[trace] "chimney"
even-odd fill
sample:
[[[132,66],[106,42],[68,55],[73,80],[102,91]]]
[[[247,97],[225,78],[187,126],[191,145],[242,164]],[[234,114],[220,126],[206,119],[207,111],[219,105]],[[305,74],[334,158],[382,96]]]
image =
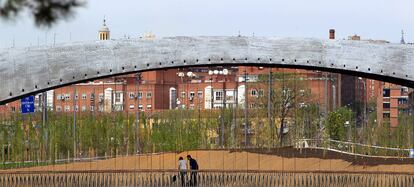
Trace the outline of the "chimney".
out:
[[[329,32],[329,39],[335,39],[335,29],[330,29]]]

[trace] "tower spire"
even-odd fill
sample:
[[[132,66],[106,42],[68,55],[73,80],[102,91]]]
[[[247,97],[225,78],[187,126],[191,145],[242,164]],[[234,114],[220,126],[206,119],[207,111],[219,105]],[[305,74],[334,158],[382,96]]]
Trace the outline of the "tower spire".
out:
[[[404,32],[405,31],[401,30],[401,37],[400,44],[405,44],[404,36]]]
[[[99,31],[99,40],[109,40],[110,38],[110,31],[106,24],[106,17],[104,14],[103,24],[102,28]]]

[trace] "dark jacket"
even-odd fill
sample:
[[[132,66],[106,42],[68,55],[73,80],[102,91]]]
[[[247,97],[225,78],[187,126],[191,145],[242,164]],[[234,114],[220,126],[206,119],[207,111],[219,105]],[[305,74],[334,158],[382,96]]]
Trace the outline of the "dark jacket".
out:
[[[198,170],[199,169],[197,161],[195,159],[191,158],[190,160],[189,158],[190,169],[193,170]]]

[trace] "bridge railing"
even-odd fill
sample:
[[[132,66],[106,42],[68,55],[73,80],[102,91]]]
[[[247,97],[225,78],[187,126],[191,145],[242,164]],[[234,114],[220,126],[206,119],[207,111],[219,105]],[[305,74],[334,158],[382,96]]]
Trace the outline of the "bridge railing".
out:
[[[197,186],[207,186],[211,187],[220,186],[235,186],[239,187],[248,186],[260,186],[264,187],[271,186],[414,186],[414,175],[402,173],[397,174],[375,173],[355,173],[351,172],[345,173],[321,172],[278,172],[248,171],[198,171],[196,175],[197,179]],[[131,171],[120,171],[115,170],[111,171],[84,171],[78,172],[74,171],[70,172],[19,172],[3,173],[0,177],[0,186],[100,186],[104,187],[109,186],[149,186],[153,187],[157,186],[182,186],[178,171],[172,170],[148,171],[149,170]],[[184,186],[189,186],[193,181],[189,179],[190,173],[185,176],[185,182]]]
[[[297,148],[314,148],[325,149],[342,153],[350,154],[359,156],[380,157],[409,157],[410,149],[395,148],[389,147],[384,147],[372,145],[363,144],[359,143],[349,142],[340,141],[328,139],[301,139],[296,141],[295,146]]]

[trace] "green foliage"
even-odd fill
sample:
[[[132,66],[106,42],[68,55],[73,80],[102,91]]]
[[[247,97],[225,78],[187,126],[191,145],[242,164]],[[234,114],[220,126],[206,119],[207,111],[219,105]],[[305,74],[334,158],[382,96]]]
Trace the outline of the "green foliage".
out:
[[[320,107],[315,104],[308,104],[307,106],[301,107],[296,110],[295,117],[295,124],[293,128],[295,129],[295,134],[294,139],[302,139],[300,138],[310,139],[317,138],[318,135],[320,118],[319,113],[319,108]]]
[[[352,111],[347,108],[343,107],[342,107],[340,108],[339,108],[335,111],[329,113],[327,118],[325,122],[325,127],[329,136],[330,139],[339,140],[343,141],[344,139],[345,141],[346,133],[346,129],[345,127],[347,120],[349,125],[350,125],[352,117]]]
[[[141,112],[137,124],[136,114],[131,114],[119,112],[107,113],[78,113],[76,117],[76,135],[74,131],[73,113],[65,113],[49,112],[48,122],[43,126],[41,122],[41,113],[36,113],[23,116],[19,114],[15,114],[8,116],[0,116],[0,143],[3,147],[3,151],[0,155],[3,162],[21,162],[29,160],[49,161],[54,164],[56,160],[77,157],[114,156],[138,153],[181,151],[199,149],[218,148],[222,121],[224,125],[224,146],[233,148],[244,147],[244,135],[242,125],[245,121],[244,116],[244,109],[241,107],[237,109],[232,108],[203,111],[191,110],[170,110],[147,113]],[[328,114],[324,124],[325,133],[331,139],[348,141],[345,137],[358,136],[354,138],[363,140],[368,144],[383,146],[406,148],[413,147],[414,137],[413,116],[400,116],[398,128],[391,128],[387,120],[382,124],[377,123],[375,112],[369,114],[369,122],[363,130],[354,128],[353,112],[346,108],[340,108]],[[296,98],[295,104],[286,117],[289,129],[286,139],[285,145],[292,145],[297,139],[308,138],[318,138],[321,132],[319,106],[302,98]],[[260,108],[248,108],[248,123],[253,132],[249,137],[251,147],[272,147],[277,139],[271,134],[272,128],[276,130],[278,120],[277,113],[272,113],[273,126],[270,125],[266,107]],[[359,152],[373,154],[381,154],[376,150],[356,150]],[[263,97],[257,98],[256,103],[266,96],[266,90]],[[12,163],[4,167],[16,167]],[[344,125],[349,120],[349,129]],[[298,105],[298,103],[306,103],[306,105]],[[300,84],[296,83],[296,90]],[[275,84],[274,91],[278,89]],[[384,155],[392,153],[380,153]],[[76,139],[76,150],[74,145]],[[219,117],[223,115],[223,120]],[[236,126],[232,127],[233,122]]]

